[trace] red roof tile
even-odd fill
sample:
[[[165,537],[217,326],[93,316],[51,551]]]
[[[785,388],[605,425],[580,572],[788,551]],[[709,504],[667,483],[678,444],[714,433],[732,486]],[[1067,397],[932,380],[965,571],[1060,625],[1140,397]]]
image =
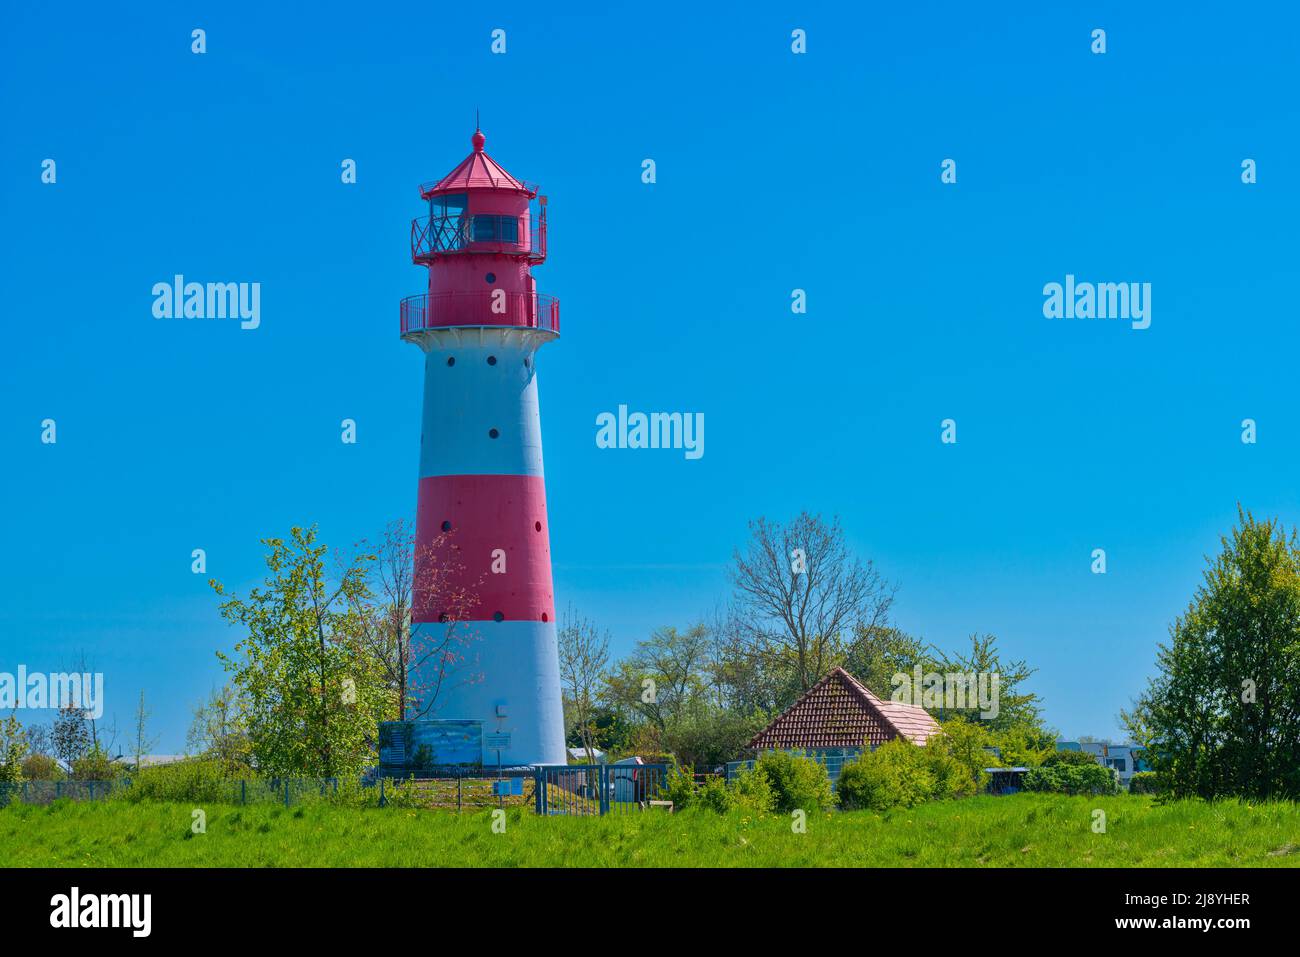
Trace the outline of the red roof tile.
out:
[[[750,741],[748,747],[754,749],[860,748],[866,745],[874,746],[902,736],[919,746],[940,728],[934,718],[921,707],[879,698],[842,668],[836,667]]]

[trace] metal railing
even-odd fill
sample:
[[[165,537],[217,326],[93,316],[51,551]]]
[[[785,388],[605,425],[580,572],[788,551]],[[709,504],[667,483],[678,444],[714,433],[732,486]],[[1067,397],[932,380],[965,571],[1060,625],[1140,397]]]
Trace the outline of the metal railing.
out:
[[[649,809],[651,802],[659,799],[667,780],[667,764],[621,765],[552,765],[536,766],[535,811],[541,816],[601,815]]]
[[[402,335],[435,328],[459,326],[506,326],[535,328],[559,333],[559,300],[552,296],[525,292],[508,292],[498,289],[475,292],[449,292],[411,296],[401,300],[400,321]]]
[[[417,263],[427,263],[441,255],[463,253],[491,253],[513,255],[526,255],[532,264],[542,263],[546,257],[547,231],[546,207],[542,206],[536,217],[513,216],[494,214],[426,216],[412,219],[410,240],[412,260]]]

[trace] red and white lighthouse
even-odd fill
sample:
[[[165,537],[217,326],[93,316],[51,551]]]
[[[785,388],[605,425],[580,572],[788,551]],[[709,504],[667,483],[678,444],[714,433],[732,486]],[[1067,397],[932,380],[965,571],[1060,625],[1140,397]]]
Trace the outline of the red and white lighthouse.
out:
[[[425,382],[418,496],[413,638],[438,648],[452,627],[470,631],[459,659],[450,666],[428,718],[481,720],[486,732],[510,732],[510,745],[500,756],[505,764],[566,763],[537,385],[536,350],[559,335],[559,302],[537,292],[531,268],[546,260],[546,198],[508,173],[484,152],[485,135],[475,130],[470,155],[443,178],[419,187],[429,213],[411,223],[412,261],[428,267],[428,292],[401,301],[401,336],[425,353]],[[459,583],[476,598],[451,622],[438,594],[422,593],[421,561],[439,560],[442,549],[454,549]]]

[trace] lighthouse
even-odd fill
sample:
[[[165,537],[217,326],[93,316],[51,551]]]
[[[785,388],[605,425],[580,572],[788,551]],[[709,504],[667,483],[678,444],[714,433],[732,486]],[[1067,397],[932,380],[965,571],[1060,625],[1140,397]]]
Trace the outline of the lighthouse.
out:
[[[446,176],[419,187],[428,212],[411,223],[412,262],[427,267],[427,292],[401,301],[401,338],[423,350],[425,370],[417,508],[412,648],[434,649],[411,677],[413,686],[437,689],[426,718],[481,726],[485,764],[565,764],[566,756],[543,464],[536,361],[539,348],[559,336],[559,301],[538,293],[531,269],[545,261],[547,244],[546,197],[505,170],[484,151],[485,135],[477,129],[471,138],[472,152]],[[448,590],[461,590],[473,597],[453,615],[441,605]],[[429,588],[422,570],[431,561],[442,570],[438,589]]]

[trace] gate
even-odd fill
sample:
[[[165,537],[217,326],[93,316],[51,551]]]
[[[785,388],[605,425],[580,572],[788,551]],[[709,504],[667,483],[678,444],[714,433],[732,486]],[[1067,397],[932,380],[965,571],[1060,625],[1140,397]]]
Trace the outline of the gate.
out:
[[[538,815],[599,815],[623,813],[647,809],[652,801],[657,800],[666,783],[667,764],[603,765],[544,765],[535,767],[535,810]]]

